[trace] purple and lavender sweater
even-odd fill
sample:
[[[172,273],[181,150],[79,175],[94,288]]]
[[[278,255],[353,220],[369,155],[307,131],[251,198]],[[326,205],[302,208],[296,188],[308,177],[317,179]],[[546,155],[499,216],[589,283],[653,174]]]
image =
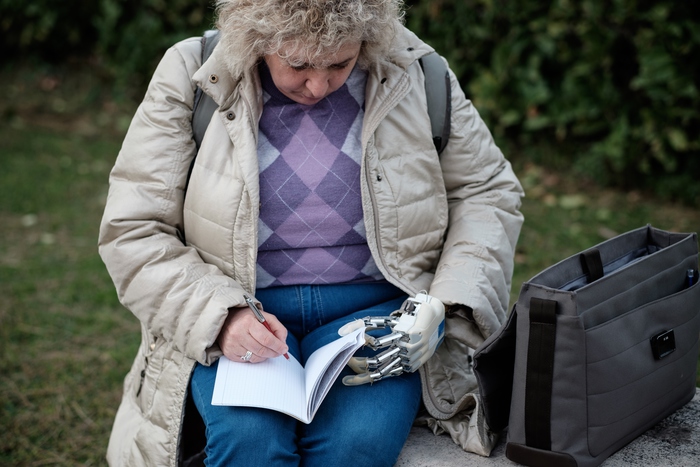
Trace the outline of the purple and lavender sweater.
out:
[[[360,191],[361,131],[362,127],[366,74],[355,67],[344,86],[313,106],[300,105],[277,90],[266,66],[260,65],[264,107],[259,126],[258,154],[260,167],[261,208],[260,212],[257,272],[257,288],[287,285],[310,284],[332,284],[383,280],[367,246]]]

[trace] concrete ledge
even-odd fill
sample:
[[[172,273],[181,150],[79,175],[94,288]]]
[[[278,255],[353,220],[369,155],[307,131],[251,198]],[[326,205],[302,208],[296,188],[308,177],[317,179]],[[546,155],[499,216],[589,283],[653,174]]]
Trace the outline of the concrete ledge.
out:
[[[679,467],[697,467],[700,463],[700,389],[698,389],[693,400],[676,412],[665,419],[609,458],[602,465],[606,467],[668,466]],[[507,466],[512,467],[518,465],[505,457],[505,435],[488,458],[465,452],[453,442],[448,435],[436,436],[426,427],[414,427],[397,462],[396,467],[476,467]]]

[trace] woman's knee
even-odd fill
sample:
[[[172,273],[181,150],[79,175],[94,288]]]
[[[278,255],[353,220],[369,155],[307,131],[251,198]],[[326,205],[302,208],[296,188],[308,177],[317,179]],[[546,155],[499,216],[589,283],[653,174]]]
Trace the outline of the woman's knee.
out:
[[[207,455],[208,465],[289,465],[298,461],[298,455],[296,445],[296,421],[280,413],[264,409],[241,407],[215,407],[216,415],[210,412],[206,426],[206,434],[207,442],[205,451]]]
[[[399,377],[387,379],[371,386],[346,387],[341,385],[335,386],[324,402],[311,425],[304,426],[300,443],[303,458],[318,459],[313,465],[333,466],[338,459],[353,460],[347,464],[380,466],[394,464],[408,436],[420,403],[420,378],[418,374],[406,374]]]

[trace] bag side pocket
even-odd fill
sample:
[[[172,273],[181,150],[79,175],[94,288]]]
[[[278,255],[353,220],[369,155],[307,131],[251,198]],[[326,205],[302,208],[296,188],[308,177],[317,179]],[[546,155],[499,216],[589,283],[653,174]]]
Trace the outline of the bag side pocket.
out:
[[[586,331],[588,424],[589,446],[592,455],[597,456],[605,451],[618,449],[691,399],[695,392],[695,379],[700,331],[700,316],[697,305],[700,301],[700,287],[696,284],[691,287],[669,296],[634,309],[604,324],[597,326]],[[675,338],[675,350],[661,359],[656,359],[652,350],[651,338],[669,330],[673,331]]]
[[[473,357],[474,364],[473,368],[476,376],[485,419],[490,429],[496,432],[500,432],[507,427],[510,413],[510,405],[512,394],[513,379],[515,360],[516,331],[517,317],[515,305],[505,323],[483,343],[476,350]]]

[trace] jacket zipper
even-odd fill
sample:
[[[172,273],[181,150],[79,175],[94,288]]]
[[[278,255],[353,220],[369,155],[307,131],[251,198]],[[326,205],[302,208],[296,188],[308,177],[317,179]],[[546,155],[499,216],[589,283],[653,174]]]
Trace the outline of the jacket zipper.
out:
[[[378,206],[375,194],[371,171],[368,165],[366,156],[369,151],[371,138],[369,138],[363,150],[363,156],[365,168],[365,177],[372,207],[372,214],[374,221],[374,228],[375,244],[379,258],[374,258],[381,270],[388,280],[401,289],[410,294],[414,294],[418,292],[399,278],[389,273],[389,269],[386,262],[381,242],[380,229],[378,218]],[[389,112],[391,110],[387,108],[377,123],[372,125],[371,134],[373,134],[376,129]],[[376,176],[378,182],[383,180],[382,172],[378,170]],[[389,95],[392,93],[398,92],[395,84],[395,89],[389,91]],[[407,76],[403,76],[401,80],[408,80]],[[379,160],[377,151],[377,166],[379,167]],[[387,79],[383,79],[380,83],[384,84]],[[409,91],[407,89],[402,98]],[[401,81],[400,79],[397,84]]]
[[[380,231],[377,212],[378,212],[378,207],[374,190],[371,174],[369,169],[366,169],[366,179],[368,187],[368,190],[372,207],[372,216],[374,220],[374,234],[376,247],[379,254],[379,258],[375,258],[375,261],[379,260],[384,271],[388,276],[388,267],[384,258],[383,250],[380,238]],[[378,180],[380,180],[381,175],[378,173]],[[368,152],[366,148],[365,153]]]
[[[140,394],[143,387],[144,382],[146,373],[146,369],[148,365],[148,359],[149,358],[145,357],[145,364],[143,369],[141,370],[140,375],[140,383],[135,397],[139,397]]]
[[[139,396],[142,390],[144,384],[147,368],[149,364],[149,357],[155,349],[156,345],[158,339],[154,335],[153,341],[148,346],[145,350],[146,354],[144,357],[144,366],[140,373],[140,382],[139,387],[137,391],[136,396],[137,397]]]
[[[256,287],[258,244],[258,220],[260,216],[260,201],[258,201],[258,211],[256,216],[251,216],[253,225],[251,230],[253,242],[252,254],[253,260],[250,264],[247,276],[249,279],[249,283],[247,287],[242,283],[243,288],[254,294]],[[252,129],[257,129],[253,132],[256,148],[257,148],[259,137],[259,122],[254,121],[254,114],[247,96],[240,92],[240,98],[247,110],[249,118],[249,124]],[[258,198],[260,195],[260,188],[258,185]],[[256,163],[259,164],[259,163],[256,158]],[[260,176],[258,172],[258,181]],[[262,113],[261,109],[260,116]]]

